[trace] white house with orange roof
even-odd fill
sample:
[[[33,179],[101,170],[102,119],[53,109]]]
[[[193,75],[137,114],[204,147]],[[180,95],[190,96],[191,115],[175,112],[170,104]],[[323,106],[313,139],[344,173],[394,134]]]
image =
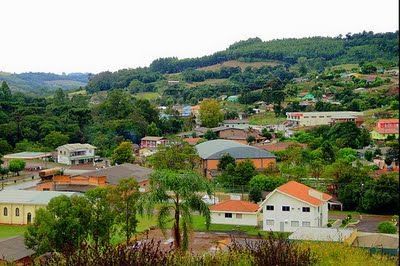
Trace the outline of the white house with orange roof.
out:
[[[299,227],[325,227],[328,222],[328,202],[332,197],[325,193],[318,191],[303,184],[293,181],[291,181],[277,188],[266,196],[266,198],[261,205],[263,209],[263,230],[270,231],[292,232],[296,231]]]
[[[222,224],[239,225],[243,225],[258,226],[262,221],[262,215],[260,214],[261,208],[259,205],[251,202],[239,200],[227,200],[220,203],[210,206],[211,218],[211,224]]]

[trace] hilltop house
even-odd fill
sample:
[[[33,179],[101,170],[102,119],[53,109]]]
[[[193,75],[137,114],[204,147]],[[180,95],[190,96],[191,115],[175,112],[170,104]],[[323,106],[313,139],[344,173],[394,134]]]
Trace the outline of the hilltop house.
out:
[[[242,225],[257,226],[262,221],[262,217],[260,214],[261,207],[257,204],[246,201],[238,200],[227,200],[220,203],[210,206],[211,218],[211,224],[219,224]]]
[[[201,159],[201,168],[204,175],[208,177],[212,176],[214,172],[218,171],[218,165],[219,161],[223,155],[228,154],[234,158],[236,162],[247,160],[245,159],[251,160],[257,170],[261,170],[266,169],[271,165],[275,165],[276,161],[276,157],[269,152],[252,146],[242,144],[238,142],[234,141],[218,139],[204,142],[196,145],[196,149]]]
[[[377,123],[375,128],[371,133],[371,138],[374,140],[385,140],[388,136],[393,135],[397,140],[399,137],[399,119],[380,119]]]
[[[168,143],[168,140],[164,137],[150,136],[146,136],[142,138],[141,141],[140,147],[143,148],[155,149],[160,145],[164,145]]]
[[[262,204],[263,212],[263,230],[270,231],[292,232],[296,231],[299,227],[325,227],[328,222],[328,201],[332,198],[330,195],[320,192],[305,185],[294,181],[290,181],[268,194]]]
[[[73,144],[67,144],[60,146],[56,149],[57,151],[57,162],[62,164],[73,165],[82,164],[91,162],[95,162],[94,161],[96,157],[95,152],[96,147],[89,144],[85,144],[75,143]]]

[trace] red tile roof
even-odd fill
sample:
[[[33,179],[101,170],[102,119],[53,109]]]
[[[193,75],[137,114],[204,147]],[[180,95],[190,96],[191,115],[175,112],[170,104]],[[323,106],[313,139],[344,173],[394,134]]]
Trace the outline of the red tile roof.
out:
[[[277,188],[277,190],[283,193],[291,196],[300,200],[308,203],[315,206],[318,206],[331,199],[333,197],[325,193],[321,192],[320,192],[307,186],[303,184],[299,183],[295,181],[289,181],[289,182]],[[321,193],[321,197],[319,197],[316,195],[317,194]],[[315,192],[314,196],[311,193]]]
[[[203,138],[197,137],[193,138],[194,137],[190,138],[185,138],[182,140],[192,145],[194,145],[198,144],[199,141],[203,140]]]
[[[260,207],[260,206],[254,203],[246,201],[236,200],[227,200],[220,203],[211,206],[210,209],[212,211],[220,211],[241,212],[257,212],[257,211]]]
[[[378,123],[399,123],[399,119],[395,118],[391,118],[389,119],[380,119],[379,118]]]

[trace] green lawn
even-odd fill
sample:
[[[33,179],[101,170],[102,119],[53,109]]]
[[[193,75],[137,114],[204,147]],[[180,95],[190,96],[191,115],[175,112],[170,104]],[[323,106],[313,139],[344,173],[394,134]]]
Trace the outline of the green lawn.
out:
[[[134,97],[140,98],[141,99],[154,100],[160,97],[160,95],[156,92],[141,92],[143,93],[138,93],[134,94]]]
[[[252,226],[241,226],[235,225],[215,224],[211,224],[209,229],[208,231],[221,232],[233,232],[233,231],[246,233],[250,236],[256,236],[261,235],[266,236],[271,233],[270,232],[261,230],[262,229]],[[193,230],[202,232],[203,231],[207,231],[204,217],[196,215],[194,215],[193,218]],[[284,232],[282,235],[287,236]]]
[[[2,238],[6,238],[16,236],[23,235],[26,229],[26,226],[10,225],[0,225],[0,239]]]
[[[250,125],[259,125],[274,124],[278,124],[283,122],[287,119],[284,117],[276,117],[274,113],[272,112],[268,112],[261,114],[257,114],[250,117],[249,120]]]

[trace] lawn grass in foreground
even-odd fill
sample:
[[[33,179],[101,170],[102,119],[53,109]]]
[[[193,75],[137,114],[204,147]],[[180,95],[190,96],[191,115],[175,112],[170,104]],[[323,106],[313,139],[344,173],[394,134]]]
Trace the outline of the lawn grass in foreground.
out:
[[[27,227],[25,226],[13,225],[0,225],[0,239],[23,235],[26,230]]]

